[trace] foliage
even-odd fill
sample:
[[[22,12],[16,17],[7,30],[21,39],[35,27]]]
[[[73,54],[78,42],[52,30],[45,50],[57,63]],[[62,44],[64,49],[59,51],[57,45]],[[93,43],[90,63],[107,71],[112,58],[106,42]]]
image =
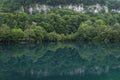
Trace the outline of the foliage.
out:
[[[98,13],[100,14],[81,13],[70,10],[60,9],[56,10],[49,11],[45,14],[41,12],[42,13],[37,14],[33,14],[33,15],[21,12],[19,14],[18,12],[14,13],[0,13],[0,42],[19,42],[24,41],[33,42],[52,41],[65,41],[69,40],[86,41],[120,41],[120,18],[119,20],[120,14],[116,13]]]
[[[56,5],[67,5],[71,4],[75,5],[82,4],[87,6],[92,5],[98,4],[99,2],[100,5],[104,5],[108,6],[110,10],[114,9],[118,9],[120,7],[119,3],[120,5],[120,0],[63,0],[65,1],[61,0],[1,0],[0,3],[0,7],[2,11],[9,12],[15,12],[20,10],[22,5],[25,9],[26,12],[28,8],[28,7],[33,6],[35,4],[43,4],[55,6]]]
[[[5,42],[10,40],[10,28],[6,25],[3,24],[0,28],[0,41],[5,41]]]
[[[17,40],[17,42],[23,39],[25,34],[22,30],[23,29],[18,28],[20,29],[12,29],[10,33],[11,41],[16,42]]]

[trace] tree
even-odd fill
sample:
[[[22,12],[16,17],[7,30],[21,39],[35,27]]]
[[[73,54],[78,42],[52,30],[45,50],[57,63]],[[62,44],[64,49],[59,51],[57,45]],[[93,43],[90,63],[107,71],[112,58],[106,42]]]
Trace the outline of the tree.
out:
[[[3,24],[0,28],[0,41],[6,42],[10,40],[10,27],[6,26],[8,25]]]
[[[29,28],[24,31],[25,33],[25,40],[30,42],[34,42],[35,40],[36,35],[35,34],[34,30],[31,28]]]
[[[19,29],[12,29],[10,34],[11,40],[11,41],[15,42],[19,42],[19,41],[23,40],[25,35],[22,29],[18,28]]]
[[[89,20],[85,22],[80,25],[77,32],[78,38],[78,39],[83,40],[91,40],[92,38],[93,35],[94,37],[93,32],[93,26],[89,24],[93,23]]]
[[[45,39],[48,41],[61,41],[62,39],[61,35],[60,35],[55,32],[52,32],[48,33],[48,34]]]
[[[35,34],[35,39],[37,42],[41,42],[44,38],[46,36],[46,32],[45,29],[39,26],[37,26],[33,29]]]

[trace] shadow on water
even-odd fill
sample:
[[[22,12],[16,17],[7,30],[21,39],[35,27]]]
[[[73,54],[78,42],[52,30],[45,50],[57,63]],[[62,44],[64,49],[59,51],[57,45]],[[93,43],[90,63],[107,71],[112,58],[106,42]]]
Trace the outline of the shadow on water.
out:
[[[81,42],[77,42],[73,43],[45,43],[41,44],[21,45],[1,45],[0,48],[0,80],[119,80],[120,78],[119,73],[120,75],[120,43],[101,43]]]

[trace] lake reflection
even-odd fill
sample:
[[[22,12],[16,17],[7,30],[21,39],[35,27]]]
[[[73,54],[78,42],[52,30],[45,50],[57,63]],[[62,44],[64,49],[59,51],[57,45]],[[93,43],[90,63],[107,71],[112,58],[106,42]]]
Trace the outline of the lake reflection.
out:
[[[0,80],[119,80],[120,78],[120,43],[101,43],[81,42],[76,42],[74,43],[49,43],[39,44],[23,45],[0,45]]]

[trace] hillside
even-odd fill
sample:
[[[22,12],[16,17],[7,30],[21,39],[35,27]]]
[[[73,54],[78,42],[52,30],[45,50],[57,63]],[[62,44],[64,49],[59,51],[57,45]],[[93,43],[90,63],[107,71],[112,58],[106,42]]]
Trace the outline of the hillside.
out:
[[[3,43],[15,42],[15,43],[23,41],[24,42],[36,42],[38,43],[42,41],[92,41],[103,41],[107,42],[112,41],[120,41],[120,13],[119,15],[120,10],[119,9],[120,5],[118,5],[120,1],[116,0],[70,0],[72,1],[65,0],[61,2],[60,0],[33,0],[6,0],[1,0],[0,21],[0,42]]]
[[[68,5],[78,5],[83,4],[85,9],[86,7],[94,5],[99,4],[102,6],[107,6],[109,10],[119,10],[120,9],[120,5],[118,4],[120,4],[120,0],[8,0],[6,1],[7,0],[3,0],[0,2],[3,2],[4,1],[4,3],[3,8],[2,6],[3,11],[10,12],[17,11],[15,10],[20,10],[21,8],[21,7],[25,9],[26,10],[27,10],[32,6],[36,5],[37,4],[41,5],[45,4],[44,5],[54,6],[65,5],[63,6]]]

